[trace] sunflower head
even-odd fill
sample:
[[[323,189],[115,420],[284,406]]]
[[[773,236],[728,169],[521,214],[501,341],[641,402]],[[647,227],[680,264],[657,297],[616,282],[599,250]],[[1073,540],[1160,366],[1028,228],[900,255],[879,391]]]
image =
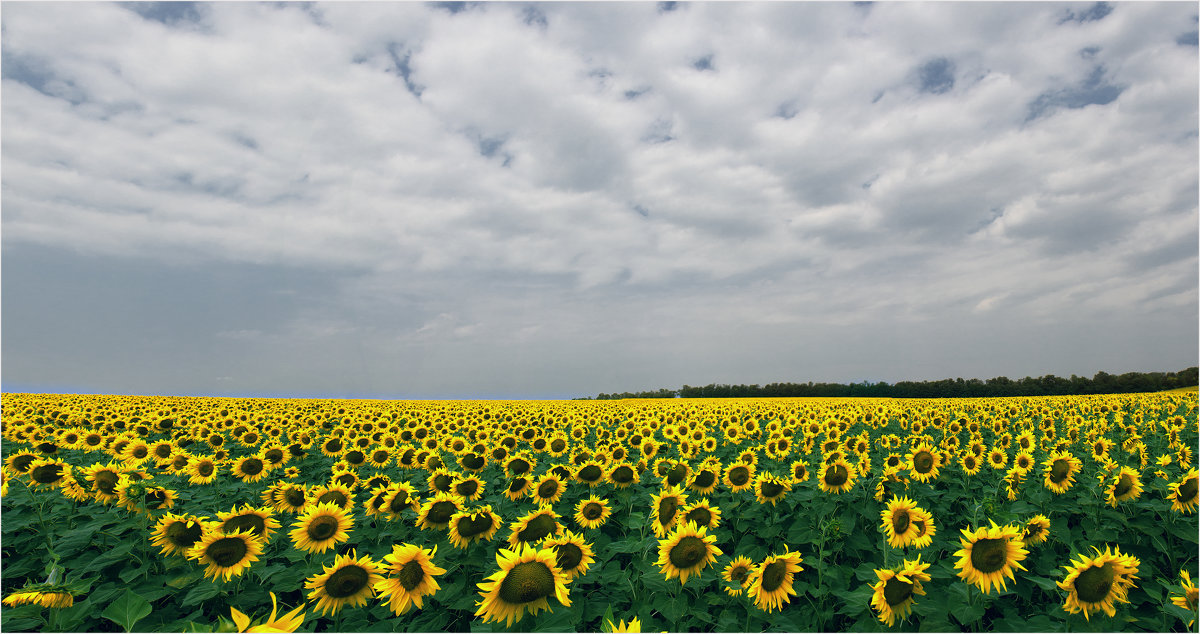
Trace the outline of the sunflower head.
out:
[[[509,627],[521,619],[527,611],[535,615],[540,611],[550,609],[548,598],[554,598],[565,607],[570,605],[569,591],[567,587],[568,580],[564,572],[558,568],[557,555],[552,548],[536,548],[522,542],[515,550],[500,549],[497,555],[497,564],[500,569],[479,586],[481,599],[477,604],[476,616],[482,616],[485,622],[504,620]]]
[[[582,536],[567,530],[561,536],[548,537],[542,542],[541,547],[554,549],[556,556],[557,567],[571,580],[586,574],[591,564],[595,561],[591,545],[585,541]]]
[[[361,606],[375,595],[375,587],[383,581],[378,564],[368,556],[358,557],[355,550],[347,554],[338,556],[332,565],[324,566],[322,574],[315,575],[306,580],[305,589],[311,590],[308,596],[310,601],[318,601],[316,606],[324,614],[331,612],[335,614],[345,606]]]
[[[925,571],[931,564],[921,564],[919,556],[917,561],[905,561],[899,570],[876,570],[875,572],[879,580],[872,588],[874,592],[870,603],[879,614],[878,619],[891,628],[897,618],[904,620],[910,612],[915,597],[926,594],[921,583],[932,579]]]
[[[491,540],[500,527],[502,522],[501,518],[493,512],[490,505],[475,509],[467,509],[456,512],[451,518],[449,525],[449,531],[451,542],[458,548],[465,548],[472,543],[484,540]]]
[[[383,558],[386,578],[376,583],[374,587],[378,594],[396,615],[403,615],[412,608],[422,609],[424,597],[433,595],[441,588],[435,577],[447,572],[433,563],[437,548],[423,549],[411,544],[406,543],[402,545],[393,545],[392,552]]]
[[[187,552],[188,558],[193,559],[206,566],[204,573],[206,577],[224,577],[227,582],[231,577],[241,575],[262,552],[263,542],[250,533],[239,530],[231,533],[224,532],[219,525],[213,525]]]
[[[726,566],[722,573],[723,580],[727,582],[725,589],[730,596],[740,596],[748,584],[750,573],[754,566],[753,562],[748,557],[742,556],[738,556]]]
[[[575,522],[581,527],[591,529],[597,528],[603,525],[607,520],[611,512],[606,501],[599,498],[592,494],[589,498],[582,500],[576,504],[574,518]]]
[[[1020,538],[1022,532],[1015,527],[1007,525],[1001,527],[992,522],[990,528],[980,528],[973,531],[966,529],[962,530],[963,536],[960,540],[962,548],[954,554],[959,558],[955,566],[960,569],[958,576],[975,585],[984,593],[990,592],[993,586],[1003,589],[1007,588],[1004,576],[1015,580],[1013,568],[1026,570],[1020,563],[1029,554]]]
[[[322,503],[308,505],[292,526],[289,537],[297,549],[312,553],[323,553],[338,544],[347,541],[354,522],[352,515],[333,503]]]
[[[685,584],[689,576],[699,576],[702,570],[713,563],[716,557],[724,554],[715,544],[715,535],[706,535],[706,527],[697,527],[694,523],[688,522],[682,524],[665,538],[659,541],[659,558],[657,563],[668,580],[679,576],[681,583]]]
[[[790,602],[789,595],[796,595],[793,585],[795,574],[804,570],[800,553],[788,551],[781,555],[771,555],[753,569],[749,581],[748,596],[753,599],[758,608],[771,612]]]
[[[1061,589],[1069,592],[1063,607],[1069,613],[1083,612],[1086,619],[1090,620],[1090,613],[1103,611],[1110,617],[1115,616],[1114,602],[1128,603],[1127,590],[1133,586],[1140,563],[1137,558],[1121,554],[1118,548],[1114,553],[1107,545],[1103,552],[1093,546],[1095,556],[1080,555],[1072,564],[1064,567],[1067,572],[1065,578],[1058,584]]]
[[[560,516],[549,507],[541,507],[528,513],[511,524],[512,533],[508,541],[511,548],[517,548],[523,543],[532,545],[548,536],[561,534],[563,530],[562,526],[557,520]]]

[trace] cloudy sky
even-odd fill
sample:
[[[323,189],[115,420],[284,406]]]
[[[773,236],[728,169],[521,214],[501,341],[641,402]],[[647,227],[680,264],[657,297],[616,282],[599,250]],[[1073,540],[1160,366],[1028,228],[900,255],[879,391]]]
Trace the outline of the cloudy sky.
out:
[[[1010,377],[1179,370],[1198,362],[1198,10],[1194,2],[1062,3],[96,3],[4,2],[2,13],[2,375],[4,391],[425,398],[559,398],[704,384]]]

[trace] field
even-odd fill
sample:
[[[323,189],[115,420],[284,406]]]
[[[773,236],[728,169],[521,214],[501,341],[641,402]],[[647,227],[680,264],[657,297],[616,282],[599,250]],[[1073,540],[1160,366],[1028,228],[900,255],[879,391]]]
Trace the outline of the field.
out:
[[[344,401],[3,394],[3,609],[3,631],[243,631],[262,624],[288,631],[611,631],[612,625],[664,631],[1196,631],[1197,521],[1197,392],[1005,399],[686,399],[606,401]]]

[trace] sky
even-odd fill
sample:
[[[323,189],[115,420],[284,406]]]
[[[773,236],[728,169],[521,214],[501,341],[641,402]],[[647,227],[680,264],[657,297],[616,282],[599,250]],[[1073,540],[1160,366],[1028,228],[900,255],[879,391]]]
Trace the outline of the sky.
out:
[[[0,12],[0,307],[0,377],[4,391],[355,398],[566,398],[714,383],[901,381],[1182,370],[1198,363],[1199,160],[1197,9],[1195,2],[1035,3],[652,3],[108,3],[4,2]]]

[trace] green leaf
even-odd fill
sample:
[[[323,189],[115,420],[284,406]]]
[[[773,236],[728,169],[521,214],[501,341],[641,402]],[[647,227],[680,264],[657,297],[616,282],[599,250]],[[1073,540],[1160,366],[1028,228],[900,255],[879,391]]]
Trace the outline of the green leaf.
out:
[[[150,614],[152,608],[149,602],[134,592],[126,590],[124,594],[111,603],[100,615],[119,625],[127,632],[131,632],[136,623]]]
[[[164,583],[168,586],[177,589],[181,589],[203,576],[203,572],[199,570],[195,570],[173,578]]]
[[[1043,577],[1031,576],[1026,578],[1045,591],[1053,592],[1057,587],[1057,583],[1053,580]]]
[[[191,589],[184,598],[182,604],[184,606],[191,606],[216,596],[220,592],[220,588],[212,583],[208,583],[199,585]]]

